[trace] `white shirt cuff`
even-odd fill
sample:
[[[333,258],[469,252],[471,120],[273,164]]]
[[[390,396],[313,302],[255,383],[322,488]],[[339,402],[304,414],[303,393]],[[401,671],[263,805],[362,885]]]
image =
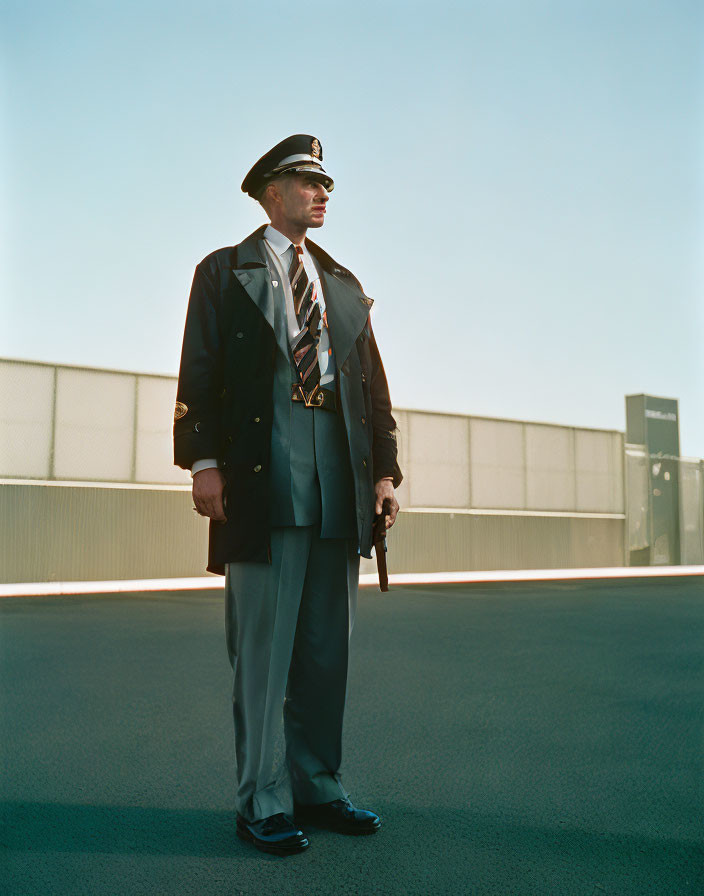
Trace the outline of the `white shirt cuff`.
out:
[[[201,459],[194,462],[191,469],[191,476],[193,477],[198,472],[205,469],[218,467],[217,459],[213,458],[207,458],[205,459]]]

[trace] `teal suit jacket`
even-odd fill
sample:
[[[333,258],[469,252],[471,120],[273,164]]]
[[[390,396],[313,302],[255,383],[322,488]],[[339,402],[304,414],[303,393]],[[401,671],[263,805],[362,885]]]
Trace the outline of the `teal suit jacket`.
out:
[[[284,287],[274,274],[274,332],[279,350],[276,354],[273,394],[273,418],[270,463],[270,522],[272,526],[319,525],[322,538],[356,538],[354,485],[344,424],[341,415],[330,411],[307,407],[301,402],[293,402],[291,398],[292,384],[298,380],[291,354],[287,330]]]

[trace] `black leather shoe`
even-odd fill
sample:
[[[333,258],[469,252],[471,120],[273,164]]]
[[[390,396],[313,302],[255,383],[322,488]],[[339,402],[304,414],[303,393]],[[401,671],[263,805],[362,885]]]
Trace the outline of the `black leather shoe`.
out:
[[[281,855],[286,855],[301,852],[309,846],[309,842],[302,831],[298,829],[289,816],[280,813],[248,823],[238,812],[236,823],[236,833],[241,839],[253,843],[260,851]]]
[[[330,802],[314,805],[306,805],[294,803],[294,813],[296,820],[307,821],[317,826],[341,833],[352,834],[372,834],[379,830],[381,823],[380,818],[374,812],[356,808],[351,802],[349,798],[341,798]]]

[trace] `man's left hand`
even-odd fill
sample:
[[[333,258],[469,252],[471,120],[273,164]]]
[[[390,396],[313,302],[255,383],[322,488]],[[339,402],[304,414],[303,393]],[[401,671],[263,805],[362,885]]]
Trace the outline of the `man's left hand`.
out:
[[[394,524],[399,510],[399,505],[394,493],[393,481],[389,478],[385,478],[378,481],[375,486],[376,499],[375,512],[377,515],[381,514],[384,499],[390,499],[391,510],[389,515],[387,515],[385,524],[387,530]]]

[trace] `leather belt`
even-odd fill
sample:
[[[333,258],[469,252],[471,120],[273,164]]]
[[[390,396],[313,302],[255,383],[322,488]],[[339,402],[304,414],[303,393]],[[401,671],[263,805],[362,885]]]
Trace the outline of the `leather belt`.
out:
[[[318,384],[307,394],[299,383],[292,384],[292,401],[303,401],[306,407],[319,408],[327,410],[335,411],[337,407],[337,399],[335,391],[330,390],[322,387]]]

